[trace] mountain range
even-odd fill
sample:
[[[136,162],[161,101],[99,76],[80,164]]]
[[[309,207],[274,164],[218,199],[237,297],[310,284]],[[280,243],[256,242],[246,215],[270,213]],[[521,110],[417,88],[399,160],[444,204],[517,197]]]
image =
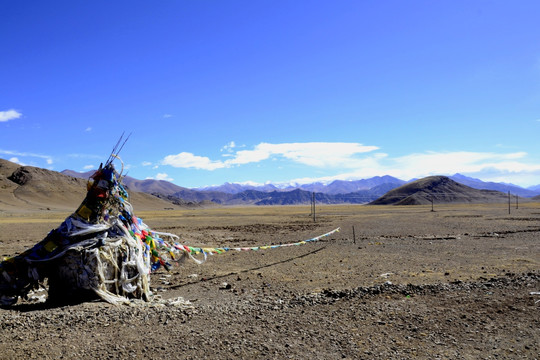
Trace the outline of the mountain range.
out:
[[[234,194],[242,192],[246,190],[253,190],[266,192],[279,191],[289,191],[299,189],[311,192],[316,192],[333,195],[338,194],[344,194],[371,189],[382,184],[390,184],[401,185],[407,182],[390,176],[387,175],[383,176],[376,176],[371,178],[351,181],[337,180],[331,182],[327,184],[321,182],[317,182],[306,184],[289,184],[279,187],[273,184],[255,185],[246,185],[234,183],[226,183],[220,186],[216,186],[197,188],[197,190],[204,191],[216,191]]]
[[[238,194],[248,190],[263,192],[288,192],[298,189],[306,191],[331,195],[346,194],[373,189],[383,184],[388,187],[397,187],[416,180],[405,181],[391,176],[377,176],[366,179],[346,181],[342,180],[336,180],[329,183],[316,182],[308,184],[280,185],[271,184],[257,185],[234,183],[225,183],[221,185],[196,188],[185,188],[163,180],[139,180],[126,176],[124,183],[133,190],[149,193],[159,193],[165,195],[173,195],[179,193],[193,200],[198,197],[211,198],[219,193],[232,194]],[[476,178],[468,177],[457,173],[447,177],[461,184],[480,190],[494,190],[529,198],[540,195],[540,185],[524,188],[513,184],[490,182],[486,182]],[[61,172],[74,177],[88,178],[94,171],[80,173],[70,170],[65,170]],[[193,195],[193,192],[202,192],[212,194],[207,196]],[[374,191],[379,194],[379,188]]]
[[[482,202],[505,201],[508,192],[514,195],[529,198],[540,195],[540,190],[534,187],[526,189],[510,184],[485,182],[458,174],[450,177],[430,177],[409,182],[389,176],[383,176],[353,181],[338,180],[328,183],[317,183],[298,185],[279,186],[270,184],[259,186],[227,183],[217,187],[192,189],[179,186],[163,180],[140,180],[126,176],[123,181],[130,191],[132,202],[140,209],[166,209],[189,206],[230,205],[284,205],[309,204],[314,196],[317,203],[324,204],[364,204],[393,203],[388,197],[400,198],[399,204],[415,204],[433,200],[445,202]],[[86,189],[86,180],[94,171],[83,173],[66,170],[59,172],[28,166],[22,166],[0,158],[0,210],[25,208],[40,209],[72,209],[83,200]]]
[[[307,184],[282,185],[266,184],[258,186],[250,184],[226,183],[219,186],[196,188],[185,188],[163,180],[139,180],[126,176],[124,182],[131,190],[143,192],[178,203],[187,202],[195,203],[208,202],[225,205],[251,204],[256,205],[284,205],[309,203],[314,192],[316,202],[328,204],[351,203],[355,204],[370,203],[392,190],[410,183],[415,183],[415,180],[406,181],[386,175],[351,181],[337,180],[327,183],[318,182]],[[506,197],[508,192],[514,195],[529,198],[540,195],[540,185],[526,189],[513,184],[486,182],[478,179],[458,174],[447,177],[441,177],[476,190],[491,190],[501,192]],[[63,173],[78,177],[87,178],[94,172],[79,173],[65,169]],[[447,191],[460,191],[480,199],[484,197],[476,193],[455,187]],[[460,195],[447,198],[459,202]],[[483,200],[489,202],[493,200],[489,196]]]
[[[526,189],[513,184],[490,182],[485,182],[479,179],[474,178],[465,176],[460,174],[456,174],[450,177],[451,179],[459,183],[476,189],[487,190],[494,190],[517,195],[523,197],[532,197],[540,195],[540,185],[533,186]]]

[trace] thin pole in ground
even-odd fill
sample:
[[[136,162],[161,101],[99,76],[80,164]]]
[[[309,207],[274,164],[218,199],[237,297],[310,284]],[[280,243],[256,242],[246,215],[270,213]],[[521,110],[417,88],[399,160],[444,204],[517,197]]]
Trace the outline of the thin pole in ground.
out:
[[[312,201],[311,201],[313,221],[316,222],[315,205],[315,192],[313,192],[312,195]]]

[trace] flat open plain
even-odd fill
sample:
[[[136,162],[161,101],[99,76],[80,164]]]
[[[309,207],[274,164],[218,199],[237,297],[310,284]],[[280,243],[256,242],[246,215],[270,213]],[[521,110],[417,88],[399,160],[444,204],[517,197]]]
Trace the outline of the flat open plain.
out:
[[[436,205],[433,213],[430,206],[319,206],[315,223],[311,217],[309,206],[272,207],[229,207],[202,209],[134,212],[155,230],[178,234],[182,244],[211,247],[245,247],[296,242],[314,237],[340,227],[341,231],[318,242],[276,249],[240,252],[232,251],[210,257],[201,266],[188,259],[168,273],[162,269],[151,276],[154,293],[164,299],[183,298],[191,302],[192,308],[135,303],[131,306],[114,306],[100,301],[58,306],[21,301],[9,309],[0,309],[0,358],[150,358],[234,358],[387,359],[418,358],[425,359],[538,358],[540,353],[540,295],[534,294],[540,291],[540,203],[523,203],[517,209],[506,204],[472,205]],[[13,256],[41,240],[69,214],[51,211],[37,212],[0,212],[0,256]]]

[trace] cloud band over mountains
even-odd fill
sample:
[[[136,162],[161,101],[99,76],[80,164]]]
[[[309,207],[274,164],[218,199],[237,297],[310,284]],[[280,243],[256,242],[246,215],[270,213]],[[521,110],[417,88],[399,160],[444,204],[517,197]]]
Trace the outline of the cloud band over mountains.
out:
[[[186,152],[182,152],[176,155],[169,155],[164,158],[161,163],[163,165],[168,165],[179,168],[190,168],[207,170],[211,170],[255,163],[274,158],[282,158],[297,163],[309,166],[325,168],[328,167],[340,167],[355,168],[356,155],[374,151],[379,148],[375,146],[367,146],[357,143],[348,143],[338,142],[334,143],[326,142],[308,142],[304,143],[285,143],[279,144],[261,143],[257,145],[251,150],[241,150],[234,152],[234,146],[227,145],[228,152],[225,156],[231,157],[226,160],[211,160],[209,157],[199,156]]]
[[[171,181],[186,176],[177,173],[175,169],[194,170],[213,172],[221,170],[236,169],[236,173],[228,172],[221,175],[233,182],[249,182],[255,184],[269,183],[279,184],[284,182],[301,184],[316,182],[330,182],[334,180],[356,180],[378,176],[389,175],[404,180],[434,175],[451,175],[458,173],[488,181],[513,183],[524,187],[540,184],[540,163],[535,161],[528,153],[522,151],[510,152],[436,151],[426,151],[397,156],[384,152],[377,146],[350,142],[260,143],[249,149],[246,145],[238,146],[232,141],[220,149],[220,157],[212,158],[187,152],[169,155],[154,163],[142,158],[142,167],[150,166],[155,170],[160,169],[153,176],[146,175],[145,178]],[[15,163],[40,166],[39,162],[43,162],[45,167],[53,169],[53,157],[49,155],[1,149],[0,154]],[[258,178],[252,178],[250,174],[262,174],[256,167],[264,167],[267,172]],[[82,157],[88,160],[89,155],[77,154],[69,154],[68,157]],[[294,172],[283,172],[285,168],[294,169]],[[90,165],[82,169],[89,170]]]
[[[159,164],[180,168],[205,170],[210,171],[259,163],[270,160],[278,160],[303,165],[308,167],[327,170],[329,174],[323,177],[294,179],[299,182],[310,182],[315,180],[356,179],[380,175],[390,175],[403,179],[408,179],[437,174],[446,174],[463,173],[476,175],[489,174],[491,181],[509,181],[517,177],[530,178],[531,183],[535,184],[540,173],[540,164],[529,162],[527,152],[496,153],[490,152],[451,151],[442,152],[430,151],[395,157],[380,151],[379,146],[371,146],[358,143],[328,142],[283,143],[279,144],[261,143],[249,149],[236,150],[236,145],[232,141],[222,149],[222,159],[213,159],[187,152],[166,156]]]

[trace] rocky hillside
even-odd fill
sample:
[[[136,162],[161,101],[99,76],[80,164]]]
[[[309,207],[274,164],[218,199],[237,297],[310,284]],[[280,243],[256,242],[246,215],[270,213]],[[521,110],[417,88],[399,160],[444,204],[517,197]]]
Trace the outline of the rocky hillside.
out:
[[[508,201],[508,195],[499,191],[489,190],[479,190],[456,182],[445,176],[432,176],[420,179],[391,190],[376,200],[371,202],[370,205],[422,205],[434,203],[485,203],[504,202]]]
[[[0,158],[0,210],[19,211],[44,210],[61,210],[66,211],[75,210],[84,198],[86,194],[86,180],[74,177],[50,170],[29,166],[22,166]],[[130,191],[130,199],[135,208],[141,210],[148,210],[170,208],[174,209],[175,205],[151,195],[145,193]]]
[[[193,206],[230,205],[309,205],[314,192],[317,204],[387,204],[406,205],[438,203],[480,203],[503,202],[508,200],[507,193],[490,190],[481,190],[461,184],[445,176],[433,176],[417,180],[406,184],[398,179],[387,176],[349,182],[337,181],[325,186],[325,191],[316,191],[315,183],[309,190],[298,188],[287,190],[282,189],[270,191],[251,189],[238,192],[230,190],[227,192],[208,189],[202,190],[185,188],[166,181],[158,180],[139,180],[129,177],[124,178],[124,183],[129,189],[132,201],[137,209],[160,209]],[[80,173],[65,170],[61,173],[44,169],[19,165],[0,159],[0,209],[15,209],[27,207],[35,209],[72,209],[78,205],[86,193],[86,180],[92,172]]]

